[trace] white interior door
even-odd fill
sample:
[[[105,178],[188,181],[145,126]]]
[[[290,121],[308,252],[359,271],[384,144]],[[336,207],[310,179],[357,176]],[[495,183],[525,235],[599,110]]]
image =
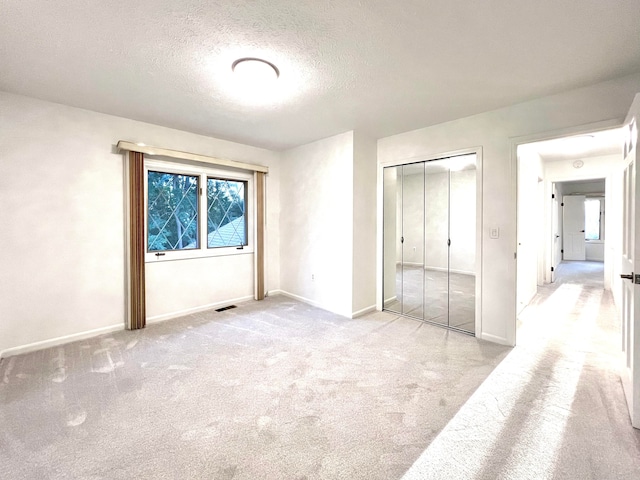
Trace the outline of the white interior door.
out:
[[[640,176],[636,172],[639,164],[637,143],[638,139],[638,121],[640,121],[640,94],[637,94],[625,123],[627,137],[624,149],[626,165],[624,173],[622,189],[623,195],[623,232],[621,265],[622,279],[621,286],[622,344],[624,363],[622,375],[623,385],[632,423],[635,428],[640,428],[640,351],[640,282],[640,202],[638,194],[640,190]]]
[[[585,260],[585,213],[584,206],[585,196],[580,195],[563,196],[563,247],[564,249],[563,260]]]

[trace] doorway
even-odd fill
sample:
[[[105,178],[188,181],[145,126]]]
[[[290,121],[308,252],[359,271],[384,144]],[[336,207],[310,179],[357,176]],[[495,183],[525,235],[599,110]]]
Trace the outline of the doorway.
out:
[[[475,335],[476,268],[476,153],[383,168],[383,309],[440,326]]]
[[[540,286],[555,282],[558,272],[567,262],[576,261],[601,263],[594,271],[603,273],[600,281],[604,289],[610,289],[615,269],[613,253],[606,245],[615,245],[620,234],[620,201],[615,194],[622,159],[621,150],[621,128],[617,128],[519,145],[517,149],[518,178],[517,183],[518,211],[517,228],[517,296],[518,314],[527,306],[538,290]]]

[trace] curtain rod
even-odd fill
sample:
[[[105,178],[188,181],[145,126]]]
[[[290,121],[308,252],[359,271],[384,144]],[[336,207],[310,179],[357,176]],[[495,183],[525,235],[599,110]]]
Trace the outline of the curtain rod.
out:
[[[168,149],[146,145],[141,145],[134,143],[120,140],[117,144],[118,149],[124,151],[131,151],[156,156],[163,156],[173,158],[200,162],[246,170],[268,173],[269,169],[267,166],[257,165],[240,162],[192,153]]]

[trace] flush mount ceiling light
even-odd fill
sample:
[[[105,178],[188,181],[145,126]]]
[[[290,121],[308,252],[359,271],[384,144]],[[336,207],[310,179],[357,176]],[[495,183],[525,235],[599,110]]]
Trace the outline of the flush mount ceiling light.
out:
[[[279,69],[272,63],[262,59],[253,57],[245,57],[234,61],[231,67],[232,72],[231,85],[235,97],[243,103],[253,105],[267,104],[274,101],[278,95],[279,86],[277,81],[280,75]]]
[[[232,66],[232,70],[237,78],[243,81],[249,81],[258,84],[275,81],[280,75],[279,69],[272,63],[262,59],[249,57],[241,58],[233,62]]]
[[[566,138],[562,139],[562,148],[565,152],[570,153],[579,153],[588,151],[592,146],[594,142],[594,135],[580,135]]]

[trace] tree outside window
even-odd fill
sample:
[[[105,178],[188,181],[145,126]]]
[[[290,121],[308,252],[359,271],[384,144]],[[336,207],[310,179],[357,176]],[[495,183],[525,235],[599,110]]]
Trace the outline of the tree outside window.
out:
[[[585,240],[601,240],[602,235],[601,222],[601,200],[597,198],[589,198],[584,201],[585,211]]]
[[[180,250],[198,248],[198,176],[175,174],[162,172],[148,171],[148,251]]]

